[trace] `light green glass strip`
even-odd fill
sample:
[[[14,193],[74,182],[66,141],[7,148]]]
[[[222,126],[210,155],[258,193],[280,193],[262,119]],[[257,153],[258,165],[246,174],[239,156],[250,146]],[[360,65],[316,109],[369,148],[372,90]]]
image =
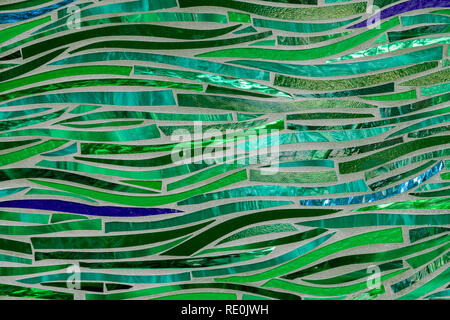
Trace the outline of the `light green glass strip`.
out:
[[[418,150],[435,146],[439,146],[450,143],[450,136],[439,136],[437,137],[433,137],[420,139],[407,142],[375,153],[361,158],[339,163],[339,169],[340,173],[345,174],[371,169],[385,163],[412,152]]]
[[[35,226],[10,226],[0,225],[0,234],[5,235],[30,235],[52,233],[69,231],[74,230],[102,230],[102,219],[89,219],[79,221],[65,222],[54,224]]]
[[[400,83],[399,85],[404,86],[426,86],[430,85],[437,84],[447,81],[450,79],[450,69],[445,69],[430,74]]]
[[[0,295],[8,297],[31,298],[43,299],[60,300],[74,300],[74,294],[70,293],[47,290],[29,287],[18,286],[14,285],[6,284],[0,284]]]
[[[439,94],[443,93],[448,92],[450,91],[450,83],[442,83],[444,84],[433,85],[435,86],[421,88],[421,95],[423,96]]]
[[[450,291],[448,288],[447,290],[443,290],[432,294],[424,298],[424,299],[437,300],[449,300],[450,298]]]
[[[257,127],[265,123],[269,119],[265,118],[266,119],[262,119],[250,121],[244,121],[236,123],[217,124],[209,125],[188,125],[166,126],[159,126],[159,129],[167,136],[171,136],[175,132],[179,130],[186,131],[190,133],[194,133],[196,129],[198,133],[199,132],[207,132],[211,130],[217,130],[223,132],[227,130],[243,130],[247,128]]]
[[[401,135],[430,126],[450,121],[450,114],[440,116],[426,119],[402,129],[395,132],[389,135],[387,138],[389,138]],[[412,132],[412,136],[414,136],[413,134]],[[410,135],[407,136],[410,137]]]
[[[61,116],[67,109],[67,108],[56,111],[39,116],[23,119],[15,120],[1,121],[0,124],[0,131],[5,131],[12,130],[32,125],[41,123],[55,119]]]
[[[429,251],[420,255],[411,257],[407,259],[406,258],[407,263],[411,265],[411,267],[415,269],[432,260],[439,256],[445,252],[450,248],[450,243],[448,243],[444,245],[431,251]],[[449,230],[448,228],[443,228],[441,229],[445,229]],[[447,260],[448,258],[448,251],[447,253]]]
[[[209,167],[209,165],[203,164],[199,165],[191,164],[190,165],[186,164],[167,168],[151,170],[142,170],[132,171],[115,169],[91,165],[79,162],[63,161],[54,161],[42,160],[36,165],[51,168],[81,172],[90,173],[101,174],[131,179],[146,180],[161,179],[165,179],[176,176],[184,175]]]
[[[448,283],[448,280],[450,276],[450,268],[447,268],[446,270],[442,272],[438,275],[421,286],[414,290],[406,294],[401,297],[397,298],[397,300],[415,300],[431,292]]]
[[[205,301],[210,300],[237,300],[237,295],[233,293],[206,292],[193,292],[191,293],[174,294],[150,299],[153,300],[201,300]]]
[[[416,191],[430,191],[438,189],[445,188],[450,186],[450,182],[445,182],[441,183],[434,183],[424,184],[414,190]]]
[[[299,293],[312,295],[319,296],[336,296],[354,293],[362,290],[367,289],[367,282],[365,281],[357,283],[352,285],[329,288],[315,287],[298,284],[291,282],[283,280],[276,279],[272,279],[265,283],[262,287],[269,287],[287,290]],[[389,273],[380,277],[381,282],[385,281],[402,273],[408,270],[408,268],[403,269]]]
[[[0,91],[2,92],[14,89],[19,87],[26,86],[34,83],[56,79],[61,78],[73,76],[88,75],[98,75],[105,74],[112,75],[129,76],[133,68],[129,66],[105,65],[93,66],[89,65],[87,66],[83,66],[71,67],[53,70],[40,73],[29,76],[21,77],[21,78],[3,82],[0,83]]]
[[[183,187],[201,182],[208,179],[212,178],[238,168],[241,168],[248,165],[248,163],[242,164],[222,164],[208,168],[200,172],[191,175],[185,178],[167,184],[167,190],[170,191]]]
[[[236,12],[228,11],[227,13],[230,22],[236,22],[247,23],[251,23],[251,19],[249,14],[247,14]]]
[[[31,265],[33,262],[33,260],[31,259],[14,256],[12,256],[4,254],[0,254],[0,261],[5,262],[18,263],[22,264],[26,264]]]
[[[397,117],[395,116],[403,115],[421,110],[450,101],[450,93],[440,95],[436,96],[422,100],[416,101],[405,105],[393,107],[381,108],[379,109],[382,117],[384,118],[391,117]]]
[[[223,191],[215,192],[190,198],[177,203],[180,205],[195,204],[202,203],[214,200],[229,198],[266,196],[271,197],[282,197],[286,196],[291,197],[314,196],[340,193],[359,192],[365,192],[370,191],[363,179],[346,183],[322,187],[303,187],[291,186],[269,185],[257,185],[246,187],[236,188]]]
[[[287,74],[295,76],[312,77],[322,77],[330,75],[339,76],[347,76],[373,72],[379,72],[386,69],[416,64],[433,61],[441,60],[443,56],[443,47],[433,47],[402,54],[387,58],[383,58],[375,60],[334,64],[297,64],[266,61],[250,60],[235,60],[229,61],[229,63],[239,65],[252,67],[278,73]]]
[[[388,53],[394,52],[400,50],[419,47],[428,46],[439,44],[450,44],[450,37],[443,36],[443,37],[422,38],[418,39],[408,40],[385,44],[370,48],[366,49],[337,58],[327,60],[327,64],[328,63],[336,62],[350,59],[354,59]]]
[[[396,93],[384,95],[372,96],[362,96],[359,98],[367,100],[384,101],[391,101],[408,100],[417,99],[417,94],[416,90],[411,90],[409,91]]]
[[[419,24],[443,23],[450,23],[450,17],[444,15],[430,14],[419,14],[421,15],[409,16],[404,16],[400,17],[402,25],[405,26],[409,26]]]
[[[438,62],[429,62],[421,64],[415,65],[407,68],[370,75],[357,78],[333,80],[315,80],[303,78],[295,78],[278,74],[275,75],[274,84],[278,86],[294,88],[296,89],[321,91],[338,90],[354,89],[378,84],[385,83],[406,77],[429,70],[438,66]]]
[[[299,183],[326,183],[337,182],[338,178],[334,170],[330,171],[306,172],[278,172],[274,174],[264,174],[264,172],[260,170],[255,170],[251,169],[250,172],[250,181],[262,182],[277,183],[290,183],[294,184]]]
[[[105,294],[86,294],[86,300],[112,300],[127,299],[172,292],[183,290],[196,289],[214,289],[240,291],[247,292],[277,299],[285,300],[300,299],[298,296],[292,294],[255,287],[238,284],[202,283],[184,283],[184,284],[160,286],[117,293]]]
[[[51,182],[32,179],[29,180],[41,185],[86,196],[98,200],[127,205],[131,205],[140,207],[155,206],[176,202],[190,197],[230,185],[247,179],[247,175],[246,170],[242,170],[223,177],[220,181],[216,181],[194,189],[174,194],[161,196],[145,197],[140,196],[140,197],[125,195],[112,194],[105,192],[84,188],[58,183]]]
[[[101,52],[78,55],[56,61],[51,64],[54,65],[59,65],[70,64],[87,63],[103,61],[123,60],[130,61],[153,61],[154,63],[158,63],[204,71],[227,75],[240,78],[270,81],[270,74],[264,71],[233,66],[227,64],[214,62],[186,57],[165,55],[153,53],[114,51],[109,51],[107,52]],[[442,49],[441,52],[441,57],[438,59],[442,59]]]
[[[190,236],[187,236],[161,245],[148,248],[135,250],[119,251],[113,251],[91,252],[83,251],[85,252],[65,251],[52,251],[48,252],[34,251],[34,257],[37,262],[38,261],[47,259],[70,260],[87,260],[92,259],[97,260],[101,259],[108,260],[130,259],[135,258],[154,255],[166,250],[186,240]]]
[[[393,170],[403,167],[407,165],[426,160],[440,157],[444,157],[450,155],[450,149],[443,149],[431,152],[422,154],[412,157],[401,160],[396,161],[373,170],[367,171],[365,173],[365,179],[368,180],[376,177],[383,174],[391,172]]]
[[[203,86],[198,84],[192,84],[180,82],[163,81],[147,79],[121,79],[116,78],[114,79],[91,79],[77,80],[65,82],[61,82],[24,89],[7,93],[0,96],[0,101],[5,101],[31,95],[53,91],[67,89],[102,86],[100,87],[109,86],[127,86],[148,87],[165,88],[195,91],[203,91]],[[24,99],[21,101],[31,101],[28,99]],[[45,103],[45,99],[40,103]],[[69,98],[68,103],[71,102]],[[50,100],[50,103],[54,102]]]
[[[90,124],[63,124],[63,126],[79,129],[104,128],[105,127],[118,127],[133,126],[138,125],[144,123],[144,121],[142,120],[130,120],[128,121],[114,121],[98,123]]]
[[[251,44],[249,45],[251,46],[274,46],[276,45],[276,41],[274,40],[264,40],[262,41],[255,42]]]
[[[335,34],[318,36],[304,37],[297,37],[281,36],[277,36],[277,41],[278,45],[289,46],[305,45],[317,43],[329,40],[338,38],[353,33],[351,32],[342,32],[344,33],[339,33]]]
[[[51,219],[50,223],[56,223],[65,221],[76,220],[81,220],[88,219],[88,217],[86,216],[81,215],[77,214],[59,213],[52,213]]]
[[[311,252],[275,268],[251,275],[234,277],[216,278],[215,281],[220,282],[254,282],[268,279],[283,275],[298,269],[322,258],[340,251],[365,245],[384,243],[403,243],[402,228],[393,228],[391,229],[379,230],[357,235],[340,240]]]
[[[130,184],[137,186],[153,189],[157,190],[161,190],[162,186],[162,181],[148,181],[130,180],[122,180],[121,182],[127,183]]]
[[[343,113],[323,112],[319,112],[315,113],[310,113],[292,114],[288,114],[286,117],[287,120],[314,120],[335,119],[351,119],[368,118],[372,118],[375,116],[372,114],[350,113]]]
[[[70,111],[69,113],[74,114],[86,113],[97,109],[100,108],[101,108],[101,106],[89,105],[79,105]]]
[[[73,92],[67,92],[52,94],[45,94],[29,97],[27,97],[1,104],[0,107],[20,106],[32,104],[70,103],[96,103],[108,105],[132,106],[153,105],[157,105],[161,106],[168,105],[174,105],[175,101],[171,90],[136,91],[108,91],[96,92],[83,90],[85,91]]]
[[[326,229],[316,229],[283,237],[279,237],[274,239],[233,246],[205,249],[194,255],[197,256],[213,253],[228,251],[236,251],[263,248],[274,248],[281,245],[294,243],[311,238],[326,232]],[[193,272],[193,276],[214,276],[226,274],[252,271],[260,269],[262,265],[263,268],[276,265],[284,262],[300,255],[298,250],[294,250],[280,257],[275,258],[261,263],[257,263],[250,265],[235,267],[231,269],[228,268],[226,272],[222,269]],[[310,247],[314,247],[330,238],[333,234],[329,234],[319,238],[301,247],[303,249],[309,251]],[[297,254],[293,257],[295,251]]]
[[[47,136],[73,140],[96,141],[130,141],[145,140],[155,138],[159,138],[160,136],[159,130],[155,124],[153,124],[142,127],[112,131],[72,131],[57,129],[52,129],[38,128],[19,130],[0,134],[0,137],[34,136]],[[64,139],[64,143],[68,142]],[[58,147],[62,145],[61,143]]]
[[[18,212],[10,212],[0,211],[0,220],[12,221],[16,221],[21,222],[30,223],[47,224],[49,221],[50,215],[48,214],[30,213]]]
[[[89,121],[113,119],[127,119],[131,118],[140,119],[150,119],[162,121],[232,121],[233,119],[232,113],[216,114],[194,114],[172,113],[147,112],[139,111],[134,111],[122,110],[120,111],[106,111],[91,113],[66,119],[62,121],[58,122],[58,124],[62,123],[84,121]]]
[[[27,8],[41,5],[50,2],[54,1],[52,0],[27,0],[25,1],[19,1],[11,3],[7,3],[0,5],[0,10],[6,10],[4,11],[13,10],[23,9]]]
[[[403,214],[383,214],[364,214],[352,215],[341,217],[326,219],[303,222],[296,224],[313,227],[334,229],[376,226],[393,226],[422,225],[445,225],[450,224],[450,214],[439,214],[435,215],[431,214],[425,215]]]
[[[286,232],[297,231],[295,227],[288,223],[277,223],[279,224],[274,224],[258,226],[253,227],[245,229],[234,234],[220,241],[217,245],[223,244],[224,243],[241,239],[251,237],[257,236],[265,234],[274,233]]]
[[[378,36],[387,30],[400,24],[398,17],[397,17],[382,23],[379,29],[372,29],[350,38],[345,39],[339,42],[320,47],[308,49],[290,50],[251,48],[246,48],[226,49],[208,52],[196,55],[198,57],[224,57],[245,58],[269,60],[276,60],[287,61],[319,59],[342,52],[355,47],[365,42]],[[449,42],[450,40],[441,40],[445,43]]]
[[[436,164],[437,161],[432,160],[422,165],[410,170],[400,174],[392,176],[389,177],[370,184],[369,187],[372,191],[376,191],[386,187],[394,183],[407,178],[408,177],[418,175],[418,173],[430,167],[434,164]]]
[[[383,204],[364,207],[358,209],[352,210],[355,212],[371,211],[384,210],[405,210],[403,209],[409,210],[413,209],[414,210],[420,209],[437,210],[446,210],[450,209],[450,202],[448,201],[448,197],[440,197],[442,198],[427,199],[413,200],[396,202]]]
[[[67,140],[58,140],[52,139],[33,146],[29,147],[16,151],[5,154],[0,155],[0,166],[4,166],[24,160],[45,152],[58,148],[68,142]]]
[[[220,216],[238,212],[267,209],[280,206],[293,204],[295,202],[289,201],[259,200],[249,201],[236,202],[214,206],[209,208],[201,209],[197,211],[185,214],[181,216],[155,221],[147,222],[123,222],[119,221],[109,222],[105,222],[105,233],[116,232],[131,231],[146,230],[176,226],[187,224],[204,220]]]
[[[102,281],[124,283],[130,283],[134,284],[139,283],[162,283],[186,281],[190,281],[190,273],[186,272],[174,274],[154,275],[128,275],[120,274],[98,273],[90,273],[83,272],[79,273],[80,281]],[[61,273],[57,274],[50,274],[28,278],[18,280],[18,282],[29,284],[34,284],[53,281],[63,280],[67,281],[70,280],[71,273]]]
[[[330,278],[320,279],[301,279],[304,281],[317,285],[333,285],[345,283],[354,281],[363,278],[367,278],[368,274],[368,270],[367,269],[362,269],[339,275]],[[404,266],[402,260],[394,261],[378,265],[377,266],[380,270],[380,272],[389,271],[389,270],[403,268]]]
[[[91,202],[97,203],[98,202],[87,197],[82,196],[72,193],[68,192],[64,192],[53,190],[49,190],[36,188],[32,188],[28,191],[27,191],[26,195],[45,195],[60,196],[65,197],[67,196],[76,198],[84,200]]]
[[[285,92],[257,83],[242,79],[227,77],[215,74],[198,73],[198,72],[169,69],[165,69],[153,67],[139,66],[135,65],[134,68],[134,75],[152,75],[164,77],[171,77],[192,80],[226,86],[258,92],[292,99],[291,95]]]
[[[51,17],[47,16],[39,19],[17,25],[4,29],[0,31],[0,43],[6,42],[7,41],[17,36],[38,26],[48,22],[51,21]]]
[[[376,106],[362,102],[339,99],[324,99],[295,101],[289,102],[252,100],[220,96],[206,95],[182,94],[177,94],[179,107],[192,107],[209,108],[240,111],[243,112],[262,112],[271,113],[292,112],[304,110],[318,109],[351,108],[375,108]]]

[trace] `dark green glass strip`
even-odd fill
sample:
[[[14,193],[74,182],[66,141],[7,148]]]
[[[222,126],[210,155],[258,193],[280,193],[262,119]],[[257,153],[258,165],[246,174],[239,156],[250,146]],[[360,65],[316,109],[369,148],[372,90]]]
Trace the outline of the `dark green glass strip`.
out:
[[[272,252],[274,248],[263,249],[254,251],[216,256],[211,256],[200,258],[171,259],[157,260],[138,260],[114,262],[81,262],[79,266],[91,269],[158,269],[162,268],[166,269],[179,268],[199,268],[230,264],[242,262],[263,257]]]
[[[170,50],[193,49],[215,47],[229,46],[258,40],[266,38],[272,35],[272,31],[266,31],[268,32],[263,32],[246,36],[216,40],[192,41],[187,41],[159,42],[124,40],[101,41],[83,46],[70,52],[72,54],[82,51],[100,48],[115,48],[128,49],[151,50]]]
[[[285,102],[277,101],[262,101],[222,96],[183,94],[177,94],[178,104],[181,107],[190,107],[211,108],[225,110],[232,110],[244,112],[262,112],[271,113],[292,112],[304,110],[319,109],[348,108],[374,108],[374,105],[356,101],[337,99],[314,100]]]
[[[288,236],[276,238],[271,240],[262,241],[240,245],[228,247],[222,247],[216,248],[206,249],[195,255],[201,255],[218,252],[229,251],[247,250],[260,248],[280,246],[281,245],[299,242],[310,238],[315,237],[327,231],[326,229],[317,228],[312,230],[307,231]],[[206,274],[209,272],[204,272],[201,274]],[[217,273],[213,275],[218,275]]]
[[[413,152],[418,150],[435,146],[439,146],[450,143],[450,136],[438,136],[410,141],[394,147],[374,153],[365,157],[357,159],[339,163],[339,171],[343,174],[347,174],[370,169],[395,159],[399,157]]]
[[[223,283],[187,283],[183,284],[173,285],[168,286],[148,288],[118,293],[106,294],[86,294],[86,300],[117,300],[134,298],[169,292],[172,292],[180,290],[201,289],[214,289],[242,291],[283,300],[302,300],[299,296],[294,294],[257,287],[239,284]]]
[[[142,207],[163,205],[183,200],[192,196],[204,193],[236,183],[247,180],[247,173],[245,169],[230,174],[217,181],[195,188],[185,191],[169,195],[151,196],[136,196],[113,194],[106,192],[89,189],[70,185],[39,180],[29,179],[33,182],[48,187],[89,197],[93,199],[126,205],[129,205]]]
[[[395,249],[371,253],[358,254],[348,255],[327,260],[316,264],[307,268],[289,274],[281,277],[288,279],[294,279],[301,278],[320,272],[326,271],[331,269],[354,264],[369,263],[374,263],[397,259],[428,249],[431,247],[440,245],[449,241],[450,235],[444,236],[439,238],[416,244]]]
[[[390,42],[393,42],[412,38],[429,35],[433,35],[443,33],[449,33],[450,29],[449,23],[444,25],[430,25],[418,27],[406,30],[400,31],[392,31],[387,33]]]
[[[60,90],[66,89],[79,88],[102,86],[115,86],[119,87],[124,86],[131,86],[148,87],[167,88],[194,91],[203,91],[203,85],[178,82],[138,79],[90,79],[88,80],[78,80],[66,82],[60,82],[48,85],[39,86],[31,88],[15,91],[0,95],[0,102],[36,94]]]
[[[68,48],[62,48],[47,54],[35,59],[19,65],[15,67],[11,68],[0,73],[0,82],[6,81],[16,77],[21,76],[49,62],[55,58]]]
[[[196,55],[198,57],[223,57],[244,58],[270,60],[287,61],[294,61],[316,59],[327,57],[342,52],[344,52],[380,35],[387,30],[400,24],[399,18],[396,17],[392,19],[384,22],[378,28],[369,30],[352,37],[327,45],[321,47],[292,50],[269,49],[257,48],[235,48],[212,51]],[[331,8],[327,6],[321,8]]]
[[[320,65],[302,64],[304,65],[251,60],[233,60],[228,63],[239,65],[247,66],[279,73],[287,74],[296,76],[315,77],[322,77],[331,75],[338,76],[347,76],[372,72],[378,72],[383,69],[403,66],[439,60],[443,59],[443,54],[442,47],[436,47],[428,49],[420,50],[388,58],[350,63],[334,64],[318,64]]]
[[[197,39],[205,39],[220,36],[232,32],[241,25],[232,26],[218,29],[206,30],[186,29],[177,27],[173,27],[161,25],[141,24],[124,24],[122,25],[101,27],[88,30],[73,32],[36,43],[25,47],[21,49],[24,59],[46,51],[50,48],[55,48],[76,42],[100,37],[113,36],[134,36],[161,37],[175,39],[184,39],[188,40]]]
[[[18,162],[32,157],[44,152],[50,151],[60,147],[68,142],[67,140],[58,140],[52,139],[20,150],[0,155],[0,166],[3,166]]]
[[[143,249],[120,251],[112,251],[92,252],[86,251],[82,252],[68,251],[49,251],[51,252],[35,251],[34,254],[34,259],[37,261],[50,259],[55,260],[111,260],[128,259],[154,255],[166,250],[186,240],[190,236],[187,236],[164,244],[148,248]]]
[[[105,189],[118,192],[141,193],[148,194],[154,193],[154,192],[147,190],[130,186],[115,183],[90,177],[63,171],[52,170],[50,169],[28,168],[12,168],[8,169],[0,170],[0,182],[31,178],[45,178],[71,182],[77,184],[81,184],[97,188]]]
[[[245,211],[258,210],[279,206],[293,204],[293,201],[281,201],[259,200],[251,201],[236,202],[214,206],[209,208],[201,209],[197,211],[185,214],[181,216],[156,221],[136,222],[125,222],[117,221],[105,222],[105,232],[108,233],[112,232],[135,231],[171,227],[200,221],[228,214]]]
[[[212,223],[213,221],[206,222],[191,226],[168,231],[140,234],[133,234],[114,236],[96,236],[90,237],[86,236],[78,237],[32,237],[31,240],[34,249],[80,249],[103,248],[118,248],[143,245],[147,244],[154,243],[176,238],[196,231]]]
[[[293,218],[296,217],[311,217],[325,215],[338,212],[338,210],[319,209],[313,210],[308,209],[304,210],[300,209],[293,209],[291,210],[287,209],[285,210],[274,210],[261,212],[257,214],[249,214],[227,220],[213,226],[201,233],[189,239],[185,242],[163,253],[162,255],[171,255],[180,256],[191,255],[213,241],[223,236],[232,231],[254,223],[273,220]]]
[[[16,252],[27,254],[31,254],[32,252],[31,243],[14,240],[8,239],[0,238],[0,249],[2,250]]]
[[[414,65],[406,68],[356,78],[349,79],[327,80],[314,80],[303,78],[295,78],[277,74],[275,76],[274,85],[279,86],[305,90],[314,90],[318,91],[351,89],[363,87],[370,85],[374,85],[400,79],[415,74],[429,70],[438,66],[438,62],[426,62],[426,63]]]

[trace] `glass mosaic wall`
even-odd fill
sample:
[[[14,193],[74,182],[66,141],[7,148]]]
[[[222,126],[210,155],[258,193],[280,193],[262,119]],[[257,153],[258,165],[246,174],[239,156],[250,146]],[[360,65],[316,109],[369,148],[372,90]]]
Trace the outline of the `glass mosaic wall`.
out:
[[[357,1],[335,0],[141,0],[137,1],[89,0],[1,0],[0,7],[0,293],[1,297],[55,299],[439,299],[449,297],[450,200],[449,69],[450,0],[381,0]]]

